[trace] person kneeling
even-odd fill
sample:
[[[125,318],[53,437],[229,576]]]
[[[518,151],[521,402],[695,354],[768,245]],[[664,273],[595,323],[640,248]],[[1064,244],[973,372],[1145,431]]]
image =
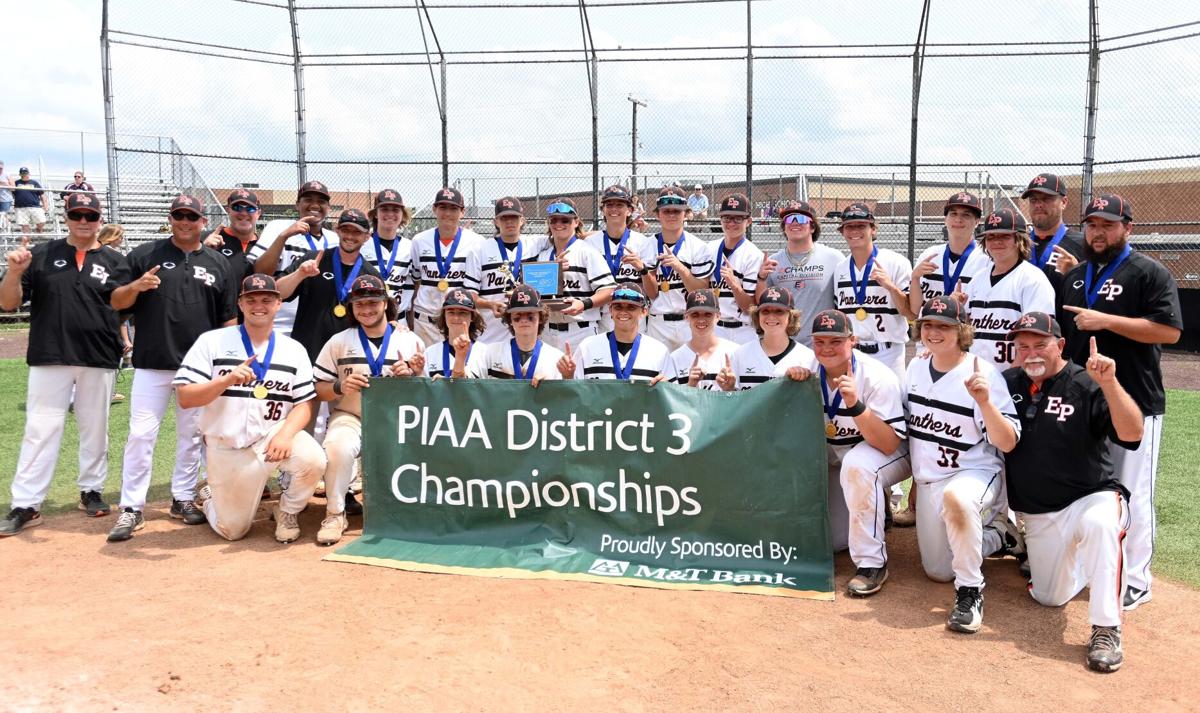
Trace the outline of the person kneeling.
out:
[[[326,469],[326,458],[319,444],[304,429],[312,414],[314,393],[312,371],[307,351],[300,343],[273,330],[273,321],[282,303],[273,277],[256,273],[243,279],[238,304],[245,317],[244,325],[219,328],[202,334],[185,356],[173,380],[180,408],[200,408],[199,425],[206,446],[208,481],[195,498],[215,533],[231,541],[243,538],[250,529],[268,479],[277,469],[291,480],[274,511],[276,540],[285,544],[300,537],[297,515],[303,510]]]

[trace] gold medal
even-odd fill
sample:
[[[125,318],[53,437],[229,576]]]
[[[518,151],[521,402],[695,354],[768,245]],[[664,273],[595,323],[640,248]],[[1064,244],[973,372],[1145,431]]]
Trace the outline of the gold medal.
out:
[[[346,307],[342,304],[338,304],[334,306],[332,311],[335,317],[339,318],[343,318],[347,315],[347,311]]]
[[[831,422],[826,425],[825,430],[826,436],[831,438],[835,436],[837,431],[835,424]]]
[[[438,283],[437,287],[440,292],[446,292],[449,288],[449,284],[448,280],[443,279]]]
[[[867,319],[868,315],[866,311],[863,307],[860,307],[856,310],[855,315],[856,319],[860,321],[864,321]]]
[[[667,281],[659,282],[659,290],[662,292],[669,292],[671,288],[671,284]]]
[[[268,390],[266,386],[261,383],[253,388],[252,395],[253,393],[254,398],[261,400],[267,398],[268,394]]]

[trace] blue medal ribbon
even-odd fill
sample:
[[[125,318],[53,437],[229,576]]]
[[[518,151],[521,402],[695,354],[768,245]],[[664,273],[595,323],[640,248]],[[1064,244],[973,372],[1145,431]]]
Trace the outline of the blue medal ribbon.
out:
[[[659,270],[662,280],[666,281],[670,279],[671,274],[674,272],[673,268],[660,266]],[[662,233],[656,234],[658,254],[663,254],[666,246]],[[685,238],[685,234],[681,234],[671,251],[673,255],[677,257]]]
[[[824,409],[830,423],[834,423],[835,418],[842,401],[842,396],[839,390],[834,389],[834,395],[831,402],[830,393],[827,384],[827,372],[823,365],[819,367],[819,371],[823,402]],[[849,374],[853,377],[856,366],[856,360],[852,354],[851,361],[851,368]]]
[[[261,361],[255,360],[250,362],[250,366],[257,380],[261,381],[265,380],[268,371],[271,363],[275,346],[275,333],[273,329],[268,342],[267,350]],[[239,330],[246,353],[247,358],[255,356],[252,343],[244,325],[239,325]]]
[[[622,380],[629,380],[634,366],[640,345],[641,333],[638,334],[633,342],[626,362],[624,366],[621,365],[619,352],[616,337],[614,332],[610,332],[608,335],[613,372],[617,379]]]
[[[331,265],[334,278],[335,289],[338,303],[343,303],[353,282],[358,275],[361,269],[363,261],[361,254],[357,255],[356,260],[348,276],[344,278],[342,272],[344,267],[340,257],[340,248],[335,248]]]
[[[1038,267],[1044,269],[1055,248],[1063,239],[1067,231],[1067,227],[1065,223],[1060,224],[1054,235],[1046,244],[1044,250],[1039,253],[1037,248],[1038,244],[1036,237],[1034,227],[1029,229],[1030,240],[1033,247],[1034,255],[1034,264]]]
[[[550,255],[550,260],[553,261],[557,260],[557,252],[552,240],[551,244]],[[564,248],[563,252],[566,253],[577,239],[577,236],[572,236]]]
[[[452,373],[454,360],[452,358],[452,354],[449,341],[443,341],[443,358],[442,373],[443,377],[450,378]],[[469,363],[470,353],[473,345],[468,347],[466,359]]]
[[[510,262],[507,246],[501,238],[496,238],[496,243],[503,260],[510,265],[513,280],[519,280],[523,251],[523,242],[518,238],[517,246],[515,252],[515,258]]]
[[[319,250],[318,249],[311,232],[304,234],[311,252]],[[328,248],[327,242],[324,233],[322,232],[321,250],[323,250]]]
[[[616,252],[615,260],[612,251],[612,240],[605,231],[603,239],[605,258],[606,262],[610,268],[610,272],[615,278],[619,270],[626,245],[632,231],[627,228],[622,235],[619,241]]]
[[[372,356],[372,346],[370,340],[361,325],[358,328],[358,334],[370,372],[371,376],[376,377],[382,376],[382,369],[385,361],[388,345],[394,330],[392,324],[388,323],[382,339],[378,355]]]
[[[871,272],[878,253],[878,248],[874,246],[872,252],[863,270],[863,278],[860,285],[857,277],[854,258],[851,256],[849,267],[850,279],[856,302],[857,305],[861,307],[866,303],[866,292],[870,279]]]
[[[377,262],[381,275],[385,282],[390,276],[399,254],[399,249],[401,240],[399,234],[394,238],[389,259],[385,262],[384,260],[381,239],[377,232],[373,231],[372,236]]]
[[[462,230],[460,226],[456,232],[448,253],[444,260],[442,253],[442,244],[439,231],[435,227],[434,236],[435,258],[440,278],[446,279],[451,267],[462,236]]]
[[[945,295],[949,295],[954,291],[958,281],[970,255],[976,247],[975,241],[971,241],[958,260],[956,267],[951,275],[949,266],[950,260],[950,251],[949,244],[947,244],[942,256],[942,277],[944,292]]]
[[[1087,265],[1085,279],[1085,297],[1087,306],[1090,310],[1096,301],[1103,286],[1132,252],[1131,246],[1126,244],[1121,254],[1102,271],[1098,277],[1094,276],[1095,266],[1090,260]]]
[[[543,342],[539,339],[537,340],[529,360],[527,370],[523,371],[520,359],[520,350],[514,337],[510,341],[510,349],[513,367],[514,378],[520,380],[531,380],[534,376],[540,353]]]
[[[720,285],[722,280],[721,274],[722,264],[725,258],[724,251],[724,242],[722,241],[717,251],[714,270],[713,274],[716,285]],[[730,259],[739,247],[740,248],[746,240],[744,236],[729,252]]]

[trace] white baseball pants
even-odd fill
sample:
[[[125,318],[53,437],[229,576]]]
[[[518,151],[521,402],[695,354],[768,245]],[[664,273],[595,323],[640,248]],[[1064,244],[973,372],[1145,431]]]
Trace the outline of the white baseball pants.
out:
[[[361,453],[362,441],[362,425],[360,417],[343,411],[333,411],[329,421],[323,444],[328,463],[324,476],[327,502],[327,515],[334,515],[344,512],[346,494],[355,475],[355,464]]]
[[[428,315],[415,311],[412,330],[421,341],[427,347],[436,343],[445,340],[436,323],[429,321],[431,317],[434,321],[437,317]]]
[[[280,421],[261,439],[249,447],[238,449],[209,444],[206,448],[209,469],[207,481],[213,496],[204,503],[204,512],[213,531],[227,540],[238,540],[245,536],[250,529],[268,479],[277,470],[290,476],[290,484],[280,495],[280,509],[286,513],[298,514],[305,508],[326,468],[325,454],[310,434],[302,430],[294,436],[291,456],[280,462],[266,462],[264,451],[284,424]]]
[[[718,337],[730,340],[737,344],[744,344],[752,342],[758,339],[758,335],[753,326],[749,324],[734,328],[717,325],[716,332]]]
[[[39,509],[47,494],[56,468],[65,424],[73,393],[75,397],[75,413],[79,434],[79,465],[77,481],[80,491],[102,491],[107,476],[108,460],[108,444],[107,429],[110,404],[116,370],[75,366],[32,366],[28,370],[25,429],[12,487],[12,506]]]
[[[666,321],[661,315],[649,315],[644,329],[644,333],[664,343],[670,352],[673,352],[691,340],[690,328],[686,320]]]
[[[1119,626],[1121,622],[1124,582],[1122,545],[1130,518],[1130,512],[1120,492],[1104,491],[1085,496],[1058,512],[1039,514],[1023,514],[1026,531],[1025,540],[1031,572],[1031,594],[1036,601],[1047,606],[1062,606],[1075,597],[1085,586],[1089,587],[1089,618],[1091,624],[1099,626]]]
[[[165,370],[135,369],[130,398],[130,420],[128,441],[125,448],[122,473],[121,508],[144,509],[152,477],[153,453],[161,422],[173,392],[171,382],[176,372]],[[176,401],[176,450],[171,482],[172,497],[179,500],[193,500],[203,453],[203,441],[198,428],[199,409],[181,409]]]
[[[851,558],[856,567],[883,567],[887,562],[885,535],[885,519],[889,502],[887,493],[888,489],[912,476],[908,454],[908,444],[903,442],[893,454],[885,455],[864,441],[852,446],[838,464],[833,449],[829,449],[831,485],[836,475],[843,498],[838,505],[848,519],[848,532],[845,540],[848,544]],[[835,505],[831,498],[830,509],[832,526]],[[840,539],[835,533],[834,540]]]
[[[878,343],[879,348],[877,352],[873,353],[862,352],[875,359],[891,369],[900,378],[900,383],[904,384],[907,377],[905,361],[906,347],[905,343]]]
[[[995,520],[1006,516],[1002,474],[977,471],[962,471],[950,477],[931,483],[916,483],[917,501],[916,525],[919,549],[923,567],[928,577],[936,581],[947,582],[953,580],[955,587],[984,587],[984,581],[981,569],[984,556],[998,550],[1004,541],[997,529],[986,527]]]
[[[1150,568],[1156,531],[1155,494],[1156,477],[1162,429],[1162,415],[1144,417],[1143,437],[1137,451],[1129,451],[1115,444],[1109,443],[1109,452],[1114,464],[1114,471],[1120,481],[1131,493],[1129,504],[1130,521],[1125,544],[1126,558],[1126,582],[1128,586],[1147,591],[1151,590],[1152,578]]]

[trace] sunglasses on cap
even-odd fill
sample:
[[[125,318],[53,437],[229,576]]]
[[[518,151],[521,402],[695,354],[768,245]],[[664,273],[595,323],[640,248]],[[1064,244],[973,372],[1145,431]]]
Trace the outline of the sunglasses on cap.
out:
[[[561,214],[572,215],[576,214],[575,208],[568,204],[559,202],[560,203],[553,203],[547,206],[547,215]]]
[[[258,207],[249,204],[241,203],[236,203],[231,206],[231,209],[235,212],[241,212],[254,214],[258,212]]]
[[[200,220],[204,217],[190,211],[177,210],[170,213],[171,218],[178,221],[182,221],[195,222]]]
[[[796,213],[787,216],[784,220],[784,224],[798,224],[803,225],[812,222],[809,216],[802,214]]]
[[[683,206],[687,205],[687,201],[682,197],[675,195],[665,195],[657,199],[657,205],[662,206]]]
[[[635,301],[633,302],[644,303],[645,297],[639,292],[626,288],[619,288],[612,294],[612,300]]]
[[[100,214],[88,211],[68,211],[66,215],[69,220],[73,221],[98,222],[101,218]]]

